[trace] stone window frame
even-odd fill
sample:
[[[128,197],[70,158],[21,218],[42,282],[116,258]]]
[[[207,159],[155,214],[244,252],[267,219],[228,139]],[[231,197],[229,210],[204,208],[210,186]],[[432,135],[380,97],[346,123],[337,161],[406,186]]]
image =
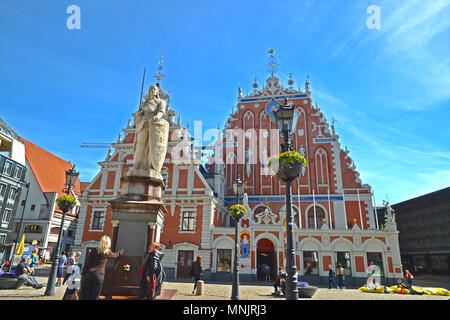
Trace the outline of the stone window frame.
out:
[[[196,233],[197,221],[197,208],[195,207],[189,207],[187,208],[182,208],[180,213],[179,232],[180,233],[187,233],[194,234]],[[190,212],[188,213],[193,213],[193,230],[183,230],[183,226],[184,214]]]
[[[6,243],[7,235],[8,234],[1,233],[0,236],[0,244]]]
[[[6,196],[7,188],[7,184],[3,183],[0,183],[0,198],[4,198]],[[3,191],[3,195],[2,193]]]
[[[4,224],[9,224],[9,223],[11,219],[12,213],[12,209],[10,208],[6,208],[3,213],[1,219],[1,223]],[[8,217],[8,219],[7,220],[4,218]],[[7,212],[9,212],[9,215],[7,215]]]
[[[92,232],[103,232],[106,219],[106,215],[107,211],[106,208],[93,208],[92,211],[90,224],[89,231]],[[103,222],[99,228],[94,229],[95,213],[97,212],[101,212],[104,214],[103,218]]]
[[[13,187],[10,187],[10,189],[8,197],[8,201],[14,202],[17,198],[18,189]],[[11,195],[15,194],[14,195],[14,196]]]
[[[6,161],[3,168],[3,174],[5,174],[9,176],[11,176],[13,166],[13,162],[6,160]]]
[[[232,272],[233,264],[233,250],[230,248],[219,248],[217,249],[216,250],[216,272],[219,273],[230,273]],[[226,251],[230,253],[230,266],[229,270],[221,271],[218,270],[219,266],[219,262],[220,256],[219,251]]]
[[[20,179],[20,178],[22,174],[22,170],[23,170],[21,166],[16,165],[16,168],[15,166],[13,177],[19,179]]]

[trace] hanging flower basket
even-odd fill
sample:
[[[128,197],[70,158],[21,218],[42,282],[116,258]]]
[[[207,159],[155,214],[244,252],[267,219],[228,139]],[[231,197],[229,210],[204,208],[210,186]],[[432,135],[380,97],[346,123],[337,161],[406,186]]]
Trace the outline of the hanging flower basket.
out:
[[[234,205],[229,209],[229,213],[232,218],[237,221],[242,218],[247,211],[245,207],[241,205]]]
[[[298,177],[303,167],[307,167],[307,162],[305,158],[295,151],[288,151],[279,154],[272,158],[269,162],[269,166],[272,170],[273,173],[278,179],[286,182],[294,179]]]
[[[70,211],[75,207],[76,203],[76,201],[74,197],[68,195],[64,195],[64,196],[59,197],[56,201],[58,205],[59,209],[60,209],[64,212],[66,212]]]

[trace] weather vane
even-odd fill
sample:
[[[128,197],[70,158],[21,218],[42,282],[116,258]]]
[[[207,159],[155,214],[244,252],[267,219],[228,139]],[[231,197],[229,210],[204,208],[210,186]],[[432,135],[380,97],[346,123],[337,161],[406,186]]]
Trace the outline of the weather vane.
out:
[[[278,64],[276,61],[275,57],[273,56],[274,50],[273,48],[266,53],[270,53],[270,56],[267,65],[267,71],[271,73],[271,77],[273,78],[274,74],[278,72]]]
[[[157,80],[159,85],[160,80],[165,76],[161,73],[163,66],[163,53],[161,53],[161,55],[160,59],[158,63],[159,63],[158,71],[155,77]]]

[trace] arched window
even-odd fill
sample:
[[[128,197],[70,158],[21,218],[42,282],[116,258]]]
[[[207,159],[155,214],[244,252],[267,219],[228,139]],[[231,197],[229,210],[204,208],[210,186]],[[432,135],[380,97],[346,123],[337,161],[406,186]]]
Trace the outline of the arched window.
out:
[[[316,224],[317,224],[317,228],[320,229],[324,223],[324,219],[326,219],[326,216],[324,211],[321,207],[315,206],[315,212],[316,222],[315,224],[314,215],[314,207],[311,207],[308,211],[308,228],[312,229],[316,228]]]
[[[325,150],[321,148],[316,151],[315,157],[316,173],[316,179],[318,184],[321,185],[327,185],[329,184],[328,171],[328,167],[327,154]]]
[[[267,209],[269,211],[270,211],[266,206],[262,206],[262,205],[260,206],[255,209],[254,208],[253,217],[253,218],[256,223],[257,219],[256,216],[261,213],[265,211]]]

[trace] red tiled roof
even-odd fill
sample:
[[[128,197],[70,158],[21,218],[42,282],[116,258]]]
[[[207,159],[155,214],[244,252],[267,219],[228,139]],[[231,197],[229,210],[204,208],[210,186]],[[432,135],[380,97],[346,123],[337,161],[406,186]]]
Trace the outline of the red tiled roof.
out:
[[[80,189],[81,189],[80,191],[82,192],[89,186],[90,182],[80,182]]]
[[[72,168],[72,164],[37,146],[23,138],[25,145],[25,153],[26,157],[37,180],[42,192],[56,192],[59,196],[63,195],[62,189],[65,187],[65,170]],[[78,179],[73,190],[76,195],[80,195],[80,181]]]

